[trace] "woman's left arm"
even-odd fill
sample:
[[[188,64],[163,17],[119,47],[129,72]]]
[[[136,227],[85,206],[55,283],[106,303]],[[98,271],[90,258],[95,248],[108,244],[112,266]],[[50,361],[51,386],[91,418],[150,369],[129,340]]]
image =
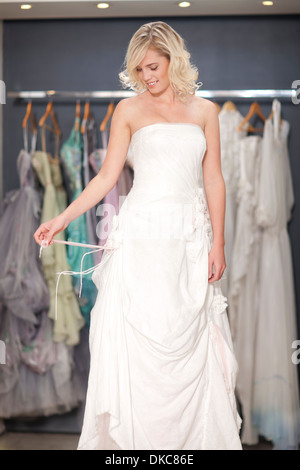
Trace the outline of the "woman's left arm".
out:
[[[205,133],[207,145],[207,149],[202,163],[203,173],[203,183],[213,231],[213,242],[211,250],[209,254],[209,265],[208,282],[215,282],[221,278],[226,267],[224,248],[225,244],[224,228],[225,220],[226,189],[224,179],[222,174],[221,165],[220,131],[219,126],[218,110],[213,102],[207,100],[206,111]]]

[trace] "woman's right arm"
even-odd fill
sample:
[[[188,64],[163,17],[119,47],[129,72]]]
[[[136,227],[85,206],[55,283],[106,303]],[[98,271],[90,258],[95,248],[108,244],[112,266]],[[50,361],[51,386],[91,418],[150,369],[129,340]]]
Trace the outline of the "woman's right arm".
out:
[[[43,240],[47,244],[53,244],[52,238],[58,233],[65,229],[72,221],[93,207],[104,198],[107,193],[114,187],[122,171],[128,151],[130,140],[130,127],[127,118],[126,108],[128,107],[126,99],[119,101],[116,107],[111,120],[110,135],[105,160],[99,172],[89,183],[79,196],[60,214],[56,217],[40,225],[34,235],[35,240],[40,246]]]

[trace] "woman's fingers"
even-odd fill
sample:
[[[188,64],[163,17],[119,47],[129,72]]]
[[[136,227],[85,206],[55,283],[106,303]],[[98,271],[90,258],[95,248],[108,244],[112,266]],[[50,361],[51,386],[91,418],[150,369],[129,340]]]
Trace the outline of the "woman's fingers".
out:
[[[34,234],[34,238],[36,242],[40,245],[41,245],[43,241],[47,241],[49,238],[49,234],[51,233],[50,228],[50,224],[48,223],[43,223],[45,224],[41,224]]]
[[[34,238],[36,242],[40,245],[41,245],[42,241],[45,239],[47,231],[46,230],[43,226],[40,226],[34,234]]]
[[[208,282],[211,283],[220,280],[222,277],[225,269],[223,265],[219,266],[216,266],[213,262],[209,262],[209,267]],[[213,273],[213,267],[215,268]]]
[[[41,245],[43,241],[47,246],[54,243],[52,240],[55,235],[60,232],[66,227],[66,223],[64,218],[57,216],[56,218],[52,219],[49,221],[40,225],[40,226],[34,234],[34,238],[36,242],[40,245]]]
[[[209,280],[213,275],[213,269],[212,262],[209,261],[209,265],[208,278]]]

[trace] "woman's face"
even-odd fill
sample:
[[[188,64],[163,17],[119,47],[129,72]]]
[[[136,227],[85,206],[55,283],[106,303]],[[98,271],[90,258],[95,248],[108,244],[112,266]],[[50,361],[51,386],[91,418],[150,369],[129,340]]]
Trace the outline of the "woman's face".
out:
[[[170,83],[169,81],[168,74],[169,60],[164,56],[160,55],[156,49],[149,48],[145,55],[144,59],[142,61],[136,68],[138,75],[140,79],[145,85],[152,95],[165,91],[168,88]]]

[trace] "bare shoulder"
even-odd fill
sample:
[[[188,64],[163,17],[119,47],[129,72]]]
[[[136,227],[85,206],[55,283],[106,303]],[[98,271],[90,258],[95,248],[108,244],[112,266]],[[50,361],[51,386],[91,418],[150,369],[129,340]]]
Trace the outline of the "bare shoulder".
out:
[[[203,116],[203,121],[204,129],[210,124],[216,124],[218,121],[218,115],[219,111],[218,108],[214,102],[210,100],[205,98],[197,97],[198,101],[199,111],[200,115]]]
[[[141,93],[129,98],[122,99],[118,106],[120,105],[120,112],[125,120],[127,129],[129,129],[131,137],[135,132],[145,120],[145,110],[150,108],[148,97],[145,93]]]
[[[197,104],[198,108],[201,113],[207,113],[205,112],[213,113],[217,112],[217,107],[214,102],[206,98],[195,96],[195,101]]]
[[[116,117],[121,120],[130,128],[134,117],[139,110],[141,109],[142,103],[144,101],[140,95],[121,99],[118,103],[115,108],[114,115],[116,114]]]
[[[144,101],[142,94],[140,95],[138,95],[127,98],[124,98],[120,100],[117,106],[121,106],[122,108],[128,112],[137,110],[142,104]]]
[[[120,100],[115,107],[115,109],[113,115],[118,117],[120,119],[124,119],[122,120],[126,121],[126,118],[131,107],[131,102],[132,98],[124,98]]]
[[[218,114],[218,110],[215,104],[211,100],[198,96],[194,95],[191,100],[190,104],[193,111],[193,115],[195,116],[195,120],[200,124],[204,130],[207,124],[207,123],[216,118]]]

